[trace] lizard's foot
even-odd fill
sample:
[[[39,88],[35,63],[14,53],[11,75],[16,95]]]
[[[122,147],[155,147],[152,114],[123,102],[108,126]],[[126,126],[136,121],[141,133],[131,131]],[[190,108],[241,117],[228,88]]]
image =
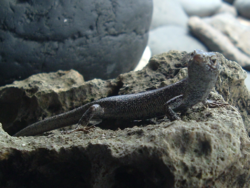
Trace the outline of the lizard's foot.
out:
[[[103,112],[104,114],[104,109],[98,104],[94,104],[88,108],[82,116],[79,121],[78,120],[77,127],[74,129],[69,131],[65,131],[61,133],[64,134],[69,134],[76,131],[81,131],[85,132],[89,130],[91,128],[96,126],[87,126],[94,116],[102,116]],[[101,120],[96,119],[97,123],[100,123]],[[84,127],[82,128],[80,128],[80,125]]]
[[[69,134],[73,132],[77,131],[77,129],[81,129],[79,126],[79,124],[76,124],[76,127],[71,129],[72,130],[66,130],[60,131],[62,135],[63,134]]]
[[[219,107],[223,107],[228,105],[230,104],[218,101],[207,100],[204,104],[204,101],[203,104],[207,107],[214,108]]]
[[[164,104],[165,113],[170,120],[172,121],[177,120],[181,120],[181,118],[175,113],[173,109],[175,109],[180,106],[183,100],[183,95],[178,95],[180,96],[177,96],[171,99]]]
[[[181,118],[168,106],[167,105],[165,109],[167,113],[166,114],[168,118],[172,121],[177,120],[181,120]]]

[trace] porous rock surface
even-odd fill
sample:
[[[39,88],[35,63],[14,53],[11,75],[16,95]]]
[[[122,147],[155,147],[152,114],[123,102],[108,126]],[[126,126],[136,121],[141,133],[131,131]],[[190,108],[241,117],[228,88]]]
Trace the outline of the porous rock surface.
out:
[[[120,129],[111,124],[112,129],[102,129],[102,126],[85,128],[84,131],[67,134],[62,134],[58,131],[53,131],[42,136],[26,137],[12,137],[5,132],[5,128],[0,130],[0,187],[19,187],[23,186],[40,187],[76,187],[117,188],[134,187],[138,188],[169,187],[220,187],[245,188],[249,187],[250,169],[250,143],[246,130],[248,121],[247,108],[243,105],[249,101],[249,94],[244,93],[245,89],[244,81],[246,74],[237,63],[225,59],[222,55],[218,53],[221,64],[221,72],[216,84],[216,88],[211,94],[209,98],[223,100],[222,96],[229,103],[238,108],[228,105],[217,108],[206,108],[201,104],[197,104],[185,114],[181,116],[182,120],[171,122],[166,119],[155,119],[151,122],[131,127],[132,122],[127,124],[128,128]],[[59,89],[59,84],[47,91],[43,90],[40,94],[46,96],[45,105],[39,108],[46,111],[48,104],[53,104],[52,95],[62,96],[63,92],[68,105],[79,95],[76,88],[82,88],[82,94],[87,93],[88,100],[92,94],[93,99],[116,94],[134,93],[156,88],[173,83],[187,76],[185,52],[171,51],[171,52],[152,57],[150,62],[142,71],[132,72],[120,75],[117,79],[104,81],[100,84],[95,84],[97,80],[90,81],[85,84],[78,73],[71,71],[67,72],[79,76],[73,76],[77,81],[69,83],[67,83],[68,87]],[[22,102],[30,96],[35,102],[39,99],[36,95],[41,88],[52,87],[49,83],[38,84],[32,95],[28,95],[29,89],[23,87],[21,81],[8,86],[0,88],[0,96],[14,88],[23,92]],[[69,78],[64,71],[64,77]],[[106,84],[107,89],[102,91]],[[22,118],[25,119],[25,111]],[[101,90],[101,95],[97,94]]]
[[[35,73],[74,69],[83,74],[86,80],[97,78],[107,79],[116,77],[121,73],[133,70],[139,61],[147,43],[148,35],[148,30],[150,25],[152,13],[152,0],[114,0],[110,1],[100,0],[48,0],[44,1],[36,0],[17,0],[15,1],[3,0],[0,3],[0,85],[12,83],[15,80],[22,80]]]
[[[1,87],[0,96],[0,122],[2,122],[5,130],[11,133],[32,123],[43,118],[64,112],[82,105],[82,104],[108,96],[116,93],[116,82],[113,86],[111,82],[98,79],[94,79],[90,81],[85,82],[82,75],[80,75],[76,70],[70,70],[68,71],[59,71],[55,73],[42,73],[34,75],[22,81],[16,81],[12,84]]]

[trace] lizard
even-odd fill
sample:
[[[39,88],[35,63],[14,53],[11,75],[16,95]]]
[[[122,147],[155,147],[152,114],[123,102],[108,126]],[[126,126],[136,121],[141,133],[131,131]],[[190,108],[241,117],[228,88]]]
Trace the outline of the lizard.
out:
[[[187,57],[188,65],[188,76],[180,81],[173,84],[156,89],[139,93],[114,96],[103,98],[86,104],[70,111],[57,115],[48,118],[30,125],[13,135],[16,136],[30,136],[40,134],[44,132],[71,125],[75,124],[80,125],[87,126],[92,119],[109,119],[134,120],[147,119],[159,116],[160,115],[166,115],[171,120],[180,120],[180,118],[177,114],[176,111],[183,113],[196,104],[200,102],[207,106],[209,102],[207,98],[210,92],[215,85],[219,72],[220,63],[215,52],[205,52],[201,50],[195,50]]]

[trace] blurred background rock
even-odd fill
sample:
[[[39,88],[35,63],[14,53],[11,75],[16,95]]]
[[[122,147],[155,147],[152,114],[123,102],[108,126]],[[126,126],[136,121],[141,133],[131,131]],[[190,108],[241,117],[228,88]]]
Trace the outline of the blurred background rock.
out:
[[[152,14],[152,0],[115,0],[111,1],[99,0],[47,0],[43,1],[39,0],[19,0],[15,1],[1,0],[0,3],[0,85],[11,83],[16,80],[21,80],[37,73],[74,69],[83,75],[85,80],[89,80],[95,78],[107,79],[117,77],[119,74],[133,70],[138,63],[147,44],[148,38],[148,32],[150,25]]]
[[[172,50],[184,50],[188,52],[192,51],[195,49],[201,49],[207,51],[214,51],[221,52],[228,59],[238,62],[246,71],[250,70],[250,0],[201,0],[153,0],[154,5],[151,25],[149,35],[148,45],[152,55],[154,55]],[[245,81],[248,88],[250,89],[250,78],[248,77]]]

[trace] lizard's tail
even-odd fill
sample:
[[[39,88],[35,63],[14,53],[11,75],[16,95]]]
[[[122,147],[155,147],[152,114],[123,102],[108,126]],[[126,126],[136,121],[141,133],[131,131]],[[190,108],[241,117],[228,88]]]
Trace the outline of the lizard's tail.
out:
[[[12,136],[30,136],[40,134],[44,132],[67,126],[72,125],[77,123],[81,117],[88,107],[89,105],[87,104],[83,106],[82,106],[65,113],[53,116],[43,120],[30,125],[16,133]]]

